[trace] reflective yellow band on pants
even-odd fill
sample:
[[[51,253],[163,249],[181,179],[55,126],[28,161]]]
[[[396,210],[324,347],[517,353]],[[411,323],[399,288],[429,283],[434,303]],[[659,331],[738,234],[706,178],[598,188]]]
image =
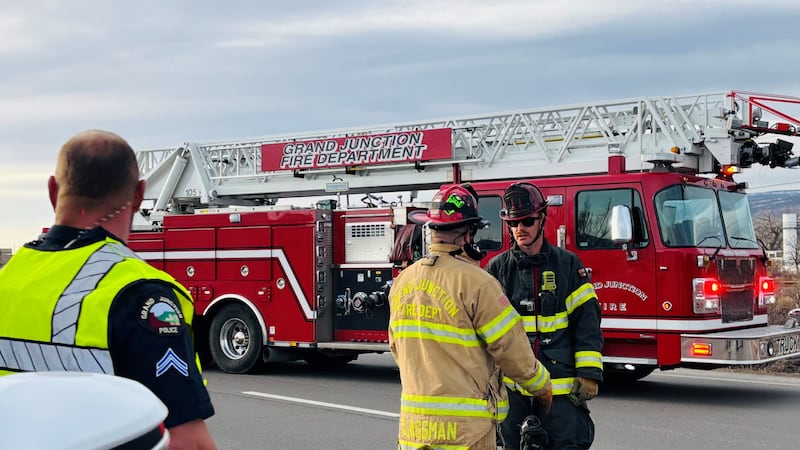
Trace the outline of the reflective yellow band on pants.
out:
[[[485,418],[496,420],[504,420],[508,413],[508,403],[507,399],[500,402],[497,406],[497,412],[493,413],[490,409],[489,400],[483,399],[456,397],[412,395],[410,394],[401,394],[401,413],[416,414],[434,416],[466,417]]]

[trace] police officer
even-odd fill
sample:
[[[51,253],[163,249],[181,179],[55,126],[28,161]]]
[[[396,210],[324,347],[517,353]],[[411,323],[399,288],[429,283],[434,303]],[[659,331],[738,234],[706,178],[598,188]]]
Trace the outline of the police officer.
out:
[[[600,325],[600,306],[586,270],[577,256],[573,253],[551,245],[543,235],[547,212],[547,204],[540,189],[529,183],[515,183],[504,191],[504,206],[499,215],[509,228],[514,240],[512,248],[493,258],[485,269],[498,279],[512,304],[522,316],[531,346],[540,360],[550,372],[554,399],[549,415],[537,410],[526,395],[525,389],[506,379],[506,385],[509,390],[510,409],[508,418],[501,426],[505,449],[520,449],[520,425],[526,417],[532,414],[538,415],[549,437],[551,449],[588,449],[594,440],[594,427],[586,403],[598,394],[598,382],[602,381],[602,360],[601,351],[603,340]]]
[[[49,196],[55,211],[55,224],[38,240],[28,243],[15,254],[0,273],[0,375],[18,372],[45,371],[76,371],[112,374],[136,380],[151,390],[169,409],[165,424],[171,435],[171,448],[192,449],[217,449],[205,422],[214,412],[195,353],[191,326],[194,310],[190,293],[165,272],[156,269],[137,257],[126,245],[133,217],[143,199],[145,184],[138,177],[138,167],[133,149],[120,137],[106,131],[90,130],[76,135],[64,144],[58,156],[55,173],[48,181]]]
[[[506,416],[508,404],[498,367],[510,378],[533,394],[542,408],[548,409],[551,401],[549,375],[533,356],[519,315],[510,304],[497,281],[479,267],[478,261],[484,256],[473,243],[474,236],[483,219],[477,215],[477,199],[466,185],[452,185],[441,189],[433,199],[434,207],[426,211],[415,211],[408,216],[412,222],[428,224],[432,236],[428,255],[403,270],[395,280],[389,293],[390,303],[389,339],[392,353],[399,367],[402,387],[399,434],[399,449],[448,448],[495,449],[497,423]]]

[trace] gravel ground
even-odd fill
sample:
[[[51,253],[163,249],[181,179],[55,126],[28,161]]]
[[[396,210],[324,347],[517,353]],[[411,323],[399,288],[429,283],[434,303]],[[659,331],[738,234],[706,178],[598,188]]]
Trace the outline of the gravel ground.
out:
[[[761,373],[773,375],[800,376],[800,358],[792,358],[790,359],[782,360],[762,365],[752,366],[733,367],[725,370],[736,372],[757,373]]]

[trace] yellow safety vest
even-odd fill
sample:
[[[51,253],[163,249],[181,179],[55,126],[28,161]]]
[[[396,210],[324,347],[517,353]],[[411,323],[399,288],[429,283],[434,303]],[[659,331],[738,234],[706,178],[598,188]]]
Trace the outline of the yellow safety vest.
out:
[[[168,283],[176,294],[187,325],[191,325],[194,311],[190,293],[168,274],[149,265],[121,242],[108,238],[86,246],[58,251],[42,251],[25,247],[21,248],[0,272],[0,376],[20,371],[76,371],[115,374],[108,342],[108,318],[112,302],[123,289],[132,283],[144,280],[156,280]]]

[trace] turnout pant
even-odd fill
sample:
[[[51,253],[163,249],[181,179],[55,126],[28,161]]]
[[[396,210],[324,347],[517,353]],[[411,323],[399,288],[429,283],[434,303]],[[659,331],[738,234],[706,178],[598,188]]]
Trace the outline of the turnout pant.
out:
[[[525,417],[535,413],[540,419],[549,436],[550,444],[549,448],[553,450],[574,449],[589,449],[594,439],[594,424],[586,408],[574,405],[567,396],[563,395],[554,396],[550,414],[543,417],[538,411],[534,411],[532,398],[509,390],[509,413],[505,421],[501,422],[500,429],[505,450],[520,450],[520,430],[521,424]]]

